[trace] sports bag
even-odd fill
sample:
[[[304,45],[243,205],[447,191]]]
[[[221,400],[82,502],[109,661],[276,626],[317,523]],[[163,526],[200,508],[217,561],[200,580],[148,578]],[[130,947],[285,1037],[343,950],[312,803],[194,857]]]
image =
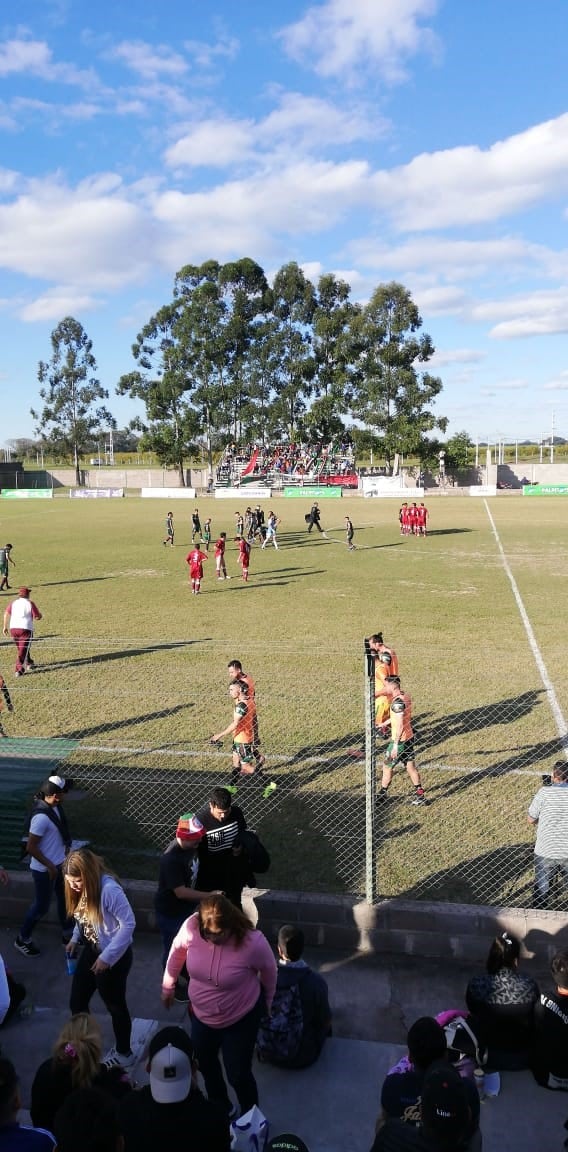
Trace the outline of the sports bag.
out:
[[[453,1064],[457,1064],[464,1058],[468,1058],[474,1061],[478,1067],[483,1067],[487,1060],[487,1049],[481,1045],[480,1041],[472,1026],[472,1022],[465,1017],[458,1015],[444,1025],[447,1044],[449,1061]]]
[[[272,1004],[271,1015],[264,1015],[261,1019],[257,1036],[257,1055],[259,1060],[284,1066],[293,1063],[298,1054],[302,1039],[304,1024],[301,997],[298,982],[288,987],[276,990]]]

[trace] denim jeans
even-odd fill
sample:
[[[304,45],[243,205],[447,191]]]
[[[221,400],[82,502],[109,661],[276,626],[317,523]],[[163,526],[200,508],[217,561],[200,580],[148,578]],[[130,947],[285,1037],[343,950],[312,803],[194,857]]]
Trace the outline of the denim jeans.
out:
[[[554,860],[540,856],[535,853],[535,880],[534,899],[535,907],[545,907],[547,898],[552,884],[557,873],[561,874],[566,882],[568,879],[568,859],[560,860]]]
[[[258,1029],[265,999],[261,993],[255,1006],[240,1020],[226,1027],[213,1028],[199,1020],[195,1013],[191,1018],[191,1033],[196,1055],[209,1098],[226,1110],[230,1111],[230,1103],[219,1059],[219,1050],[222,1055],[227,1078],[237,1097],[241,1114],[246,1113],[254,1104],[258,1104],[258,1090],[252,1070],[252,1062]]]
[[[97,974],[91,971],[99,953],[91,944],[86,943],[82,948],[76,971],[73,977],[70,1000],[70,1011],[72,1015],[89,1011],[89,1005],[94,992],[98,992],[111,1017],[114,1032],[117,1051],[124,1055],[129,1054],[131,1035],[131,1019],[126,1000],[126,986],[128,974],[132,965],[132,947],[128,948],[121,958],[109,968]]]
[[[65,889],[62,871],[59,866],[55,880],[51,879],[49,873],[31,869],[35,890],[35,897],[29,909],[19,934],[24,941],[30,941],[35,925],[48,913],[53,894],[56,899],[58,917],[62,928],[66,929],[70,926],[65,907]]]

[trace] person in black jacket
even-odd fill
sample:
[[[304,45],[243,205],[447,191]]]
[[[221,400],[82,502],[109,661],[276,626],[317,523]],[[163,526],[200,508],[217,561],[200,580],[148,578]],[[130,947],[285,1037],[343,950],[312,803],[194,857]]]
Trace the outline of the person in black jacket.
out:
[[[321,513],[317,502],[314,502],[307,517],[307,530],[310,534],[314,525],[318,532],[322,534],[325,538],[325,532],[322,530],[320,522]]]
[[[204,827],[207,835],[199,843],[199,866],[196,883],[197,889],[208,892],[222,892],[236,907],[241,908],[242,889],[249,882],[250,866],[243,852],[240,835],[247,828],[245,817],[239,806],[233,803],[231,793],[227,788],[217,787],[212,791],[209,804],[197,813],[197,818]]]
[[[107,1069],[102,1062],[103,1041],[100,1027],[95,1017],[87,1013],[78,1013],[67,1021],[54,1045],[52,1057],[42,1063],[37,1070],[32,1084],[30,1112],[33,1126],[53,1131],[56,1115],[68,1096],[80,1089],[97,1088],[118,1100],[133,1090],[133,1085],[122,1068]]]
[[[568,951],[558,953],[552,958],[551,973],[555,986],[555,991],[541,994],[535,1009],[535,1046],[532,1067],[534,1077],[541,1086],[554,1090],[568,1091]]]
[[[474,1029],[482,1042],[488,1049],[487,1072],[524,1069],[530,1066],[534,1037],[534,1010],[539,998],[539,988],[534,980],[518,971],[518,962],[520,954],[520,941],[506,931],[492,941],[486,964],[486,973],[474,977],[469,981],[466,992],[467,1007],[474,1018]]]
[[[304,947],[304,935],[301,929],[291,924],[286,924],[280,928],[278,935],[278,968],[275,1001],[278,997],[278,993],[297,985],[302,1009],[302,1031],[297,1050],[288,1057],[276,1060],[265,1054],[262,1058],[279,1066],[294,1069],[304,1068],[314,1063],[320,1055],[326,1038],[331,1034],[332,1015],[329,1003],[328,987],[324,978],[310,968],[302,958]]]

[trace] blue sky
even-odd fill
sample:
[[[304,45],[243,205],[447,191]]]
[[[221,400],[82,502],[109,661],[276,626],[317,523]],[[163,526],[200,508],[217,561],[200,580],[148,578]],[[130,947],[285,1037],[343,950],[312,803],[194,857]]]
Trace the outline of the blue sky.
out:
[[[411,290],[437,350],[432,366],[445,382],[437,410],[450,418],[449,435],[464,428],[474,437],[539,437],[549,432],[553,416],[557,433],[568,437],[568,94],[565,57],[568,17],[566,0],[500,0],[325,0],[312,4],[291,0],[178,0],[88,4],[81,0],[23,0],[0,25],[0,442],[34,433],[29,407],[38,403],[37,362],[50,356],[50,332],[66,314],[80,319],[93,342],[101,380],[111,393],[109,405],[122,427],[139,409],[113,392],[120,375],[132,369],[131,345],[142,324],[169,298],[175,271],[184,264],[252,256],[272,275],[286,260],[296,259],[312,277],[331,269],[350,281],[354,296],[363,301],[378,283],[397,278]]]

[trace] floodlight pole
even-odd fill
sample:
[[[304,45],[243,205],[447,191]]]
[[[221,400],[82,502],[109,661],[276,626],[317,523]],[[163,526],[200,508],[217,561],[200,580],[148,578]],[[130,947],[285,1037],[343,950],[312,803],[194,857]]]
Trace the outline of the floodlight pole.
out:
[[[366,814],[365,821],[365,896],[368,903],[373,904],[377,898],[376,830],[376,745],[375,722],[375,662],[367,640],[365,640],[364,661],[365,687],[365,803]]]

